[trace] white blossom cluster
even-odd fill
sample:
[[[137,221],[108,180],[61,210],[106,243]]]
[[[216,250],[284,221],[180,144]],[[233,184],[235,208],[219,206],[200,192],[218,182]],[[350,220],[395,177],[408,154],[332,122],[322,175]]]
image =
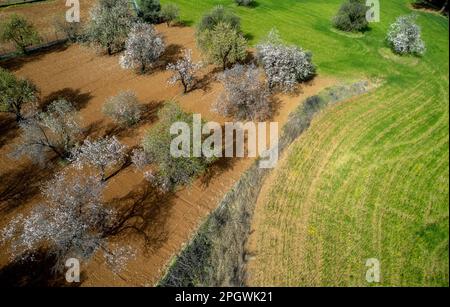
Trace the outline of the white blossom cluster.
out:
[[[76,140],[82,131],[79,122],[79,118],[72,104],[66,100],[62,99],[53,102],[49,105],[46,112],[41,112],[32,117],[22,121],[19,124],[21,135],[20,140],[17,146],[10,156],[14,158],[19,158],[25,155],[29,157],[32,161],[43,165],[49,152],[55,153],[61,158],[65,158],[74,145]]]
[[[315,73],[315,67],[312,62],[312,54],[294,45],[290,46],[285,45],[281,40],[277,31],[274,28],[269,34],[266,40],[261,43],[257,46],[257,55],[258,59],[265,71],[270,89],[278,88],[284,91],[290,91],[294,89],[295,85],[299,82],[307,80]]]
[[[387,38],[388,43],[395,52],[401,54],[415,54],[420,55],[424,54],[426,50],[424,42],[421,37],[421,28],[415,23],[416,15],[409,15],[407,16],[402,16],[398,17],[394,23],[390,27],[387,34]]]
[[[100,171],[101,179],[104,180],[106,179],[105,175],[108,168],[122,164],[124,162],[126,155],[126,147],[118,141],[114,135],[113,137],[106,137],[93,141],[85,140],[83,144],[72,151],[71,160],[76,168],[81,169],[87,165],[95,167]]]
[[[175,74],[168,80],[168,83],[172,85],[176,84],[179,80],[182,83],[185,93],[189,91],[193,87],[195,80],[195,73],[200,69],[202,65],[200,62],[196,63],[192,61],[192,51],[192,49],[184,50],[184,56],[175,63],[169,63],[165,69],[170,70]]]
[[[143,170],[150,162],[151,164],[151,159],[149,158],[147,153],[141,148],[136,148],[135,150],[134,148],[131,154],[131,161],[135,167],[139,170]]]
[[[213,110],[225,116],[232,116],[240,120],[266,120],[271,116],[272,110],[269,98],[269,91],[266,84],[262,79],[258,68],[253,65],[246,66],[237,63],[233,68],[226,70],[219,78],[222,82],[224,87],[224,91],[219,97],[213,106]]]
[[[165,44],[162,37],[155,29],[153,25],[136,21],[133,25],[126,41],[124,54],[119,58],[120,66],[126,69],[135,68],[139,68],[142,73],[146,71],[147,68],[151,68],[163,53],[165,49]]]
[[[111,269],[113,273],[118,273],[124,269],[130,260],[136,258],[136,250],[130,246],[126,245],[125,246],[121,246],[117,244],[110,244],[110,248],[104,253],[104,257],[107,264]]]
[[[54,266],[59,269],[68,257],[78,257],[82,259],[87,259],[99,248],[104,236],[104,232],[110,225],[114,219],[115,214],[112,210],[108,209],[101,203],[101,199],[104,186],[96,176],[71,176],[65,173],[60,173],[43,188],[42,192],[47,201],[33,208],[27,216],[21,215],[16,217],[2,230],[0,240],[1,244],[9,244],[12,258],[27,251],[35,250],[45,245],[49,254],[55,255],[59,262]]]

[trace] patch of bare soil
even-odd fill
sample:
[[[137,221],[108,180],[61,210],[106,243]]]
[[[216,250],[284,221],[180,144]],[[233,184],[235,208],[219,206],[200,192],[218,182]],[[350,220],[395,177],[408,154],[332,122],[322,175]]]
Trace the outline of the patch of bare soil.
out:
[[[92,138],[108,135],[117,135],[122,142],[131,147],[139,144],[146,130],[157,120],[156,112],[165,100],[175,99],[186,111],[200,113],[205,120],[212,120],[224,123],[227,119],[210,111],[211,107],[222,87],[215,79],[215,69],[208,65],[199,73],[200,85],[188,94],[182,94],[181,86],[168,86],[167,81],[170,74],[163,69],[167,63],[175,60],[184,48],[193,49],[193,56],[197,61],[201,57],[195,47],[194,29],[185,27],[169,27],[160,24],[156,29],[164,35],[168,49],[160,63],[151,73],[139,75],[132,71],[120,69],[117,55],[111,56],[100,55],[84,46],[73,45],[0,64],[22,77],[27,77],[34,81],[41,90],[41,99],[44,104],[58,98],[66,98],[75,104],[81,115],[86,133]],[[126,269],[118,274],[112,273],[106,265],[101,255],[96,255],[90,263],[82,263],[82,286],[152,286],[160,279],[169,261],[191,237],[201,221],[215,208],[218,202],[250,165],[253,159],[246,158],[220,161],[192,184],[170,195],[161,196],[150,190],[141,173],[129,165],[108,181],[105,199],[107,203],[130,212],[130,230],[115,238],[115,243],[131,245],[137,249],[137,257],[129,263]],[[41,169],[32,165],[27,160],[13,161],[8,156],[18,139],[18,131],[14,120],[9,115],[1,114],[0,153],[0,227],[4,226],[12,217],[20,213],[25,213],[40,200],[39,186],[52,177],[54,173],[64,166],[57,165]],[[124,90],[133,90],[147,110],[143,121],[135,126],[127,129],[118,127],[102,114],[101,109],[107,98]],[[273,120],[278,121],[281,128],[291,111],[305,98],[336,82],[331,79],[319,77],[305,85],[294,95],[281,94],[276,96],[278,110]],[[11,264],[6,253],[2,252],[0,256],[0,266],[7,269]]]

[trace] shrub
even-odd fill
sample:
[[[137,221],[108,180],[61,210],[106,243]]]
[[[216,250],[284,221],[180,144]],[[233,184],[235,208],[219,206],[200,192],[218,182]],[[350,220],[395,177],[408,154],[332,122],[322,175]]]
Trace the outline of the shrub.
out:
[[[240,6],[249,6],[255,1],[253,0],[235,0],[235,3]]]
[[[425,44],[421,38],[421,28],[415,23],[416,15],[410,15],[408,16],[402,16],[398,17],[394,23],[390,27],[388,31],[386,40],[393,51],[399,54],[412,54],[421,55],[425,53],[426,49]]]
[[[368,26],[368,22],[366,17],[366,13],[368,9],[363,1],[359,0],[348,0],[348,2],[343,3],[340,8],[337,14],[333,19],[333,25],[338,29],[343,31],[352,32],[361,31],[365,30]]]
[[[161,6],[159,0],[141,0],[140,2],[138,16],[144,20],[146,22],[154,23],[158,23],[160,19]]]
[[[78,116],[74,108],[71,103],[63,99],[52,102],[48,107],[47,111],[38,113],[33,117],[19,122],[19,126],[21,131],[19,143],[11,154],[12,158],[19,158],[23,156],[27,156],[35,163],[44,164],[45,158],[49,153],[53,153],[63,159],[69,158],[69,154],[80,134],[81,130],[78,120]]]
[[[139,68],[141,73],[145,72],[147,68],[151,68],[163,53],[165,49],[165,45],[163,39],[153,26],[154,25],[138,22],[133,25],[125,44],[126,49],[123,56],[120,57],[120,64],[124,69]]]
[[[231,24],[221,22],[214,27],[213,30],[206,30],[200,34],[199,34],[197,42],[205,57],[212,63],[223,66],[222,67],[224,71],[229,64],[233,64],[237,62],[245,59],[247,54],[246,47],[247,42],[243,35],[230,25]]]
[[[101,0],[90,10],[91,19],[87,29],[87,35],[88,39],[91,43],[107,50],[107,53],[110,55],[115,52],[122,50],[129,31],[134,19],[130,11],[128,4],[128,0]]]
[[[168,191],[173,190],[176,186],[189,183],[198,175],[205,170],[208,165],[213,160],[202,157],[176,157],[172,156],[170,148],[172,140],[177,136],[170,134],[170,128],[174,122],[182,122],[188,124],[192,131],[193,123],[193,119],[192,114],[184,113],[175,102],[169,102],[157,113],[160,121],[149,130],[144,138],[142,145],[147,156],[155,165],[156,169],[145,174],[147,179],[163,191]],[[190,147],[192,154],[192,141]]]
[[[234,14],[230,11],[224,8],[223,6],[219,5],[214,8],[203,16],[197,28],[197,32],[200,33],[206,30],[212,30],[220,23],[225,23],[231,25],[231,27],[239,31],[240,27],[240,18]]]
[[[167,24],[167,26],[170,26],[172,22],[176,21],[179,17],[179,8],[176,4],[170,3],[163,5],[161,9],[161,17]]]
[[[215,111],[225,116],[232,116],[240,120],[266,120],[271,116],[272,110],[269,98],[269,92],[266,83],[260,77],[259,71],[254,65],[246,66],[238,64],[231,69],[226,70],[220,77],[224,87],[224,91],[219,97],[214,106]]]
[[[36,102],[38,94],[38,90],[36,86],[30,81],[26,79],[18,79],[15,75],[4,69],[0,67],[0,112],[7,112],[15,114],[17,122],[23,119],[22,109],[24,105],[29,104]]]
[[[33,25],[26,20],[22,15],[13,14],[4,22],[0,24],[0,41],[7,42],[13,42],[16,46],[18,50],[24,53],[27,53],[26,47],[36,44],[40,42],[40,38],[38,34]]]
[[[179,80],[182,84],[184,89],[184,93],[187,93],[193,86],[195,82],[195,74],[201,66],[201,63],[194,63],[192,59],[192,50],[184,50],[184,54],[183,58],[179,60],[174,64],[168,64],[166,69],[173,71],[173,76],[169,79],[168,84],[176,84]]]
[[[290,91],[294,89],[295,85],[299,82],[308,80],[315,74],[315,67],[312,62],[312,54],[296,46],[286,46],[281,40],[277,31],[272,29],[265,41],[264,41],[257,46],[257,57],[265,72],[268,80],[268,84],[270,89],[278,88],[284,91]]]
[[[132,92],[126,91],[128,92],[121,92],[116,96],[109,98],[105,103],[102,110],[104,114],[110,117],[115,122],[121,125],[132,125],[136,123],[140,120],[142,113],[142,108],[135,94]]]

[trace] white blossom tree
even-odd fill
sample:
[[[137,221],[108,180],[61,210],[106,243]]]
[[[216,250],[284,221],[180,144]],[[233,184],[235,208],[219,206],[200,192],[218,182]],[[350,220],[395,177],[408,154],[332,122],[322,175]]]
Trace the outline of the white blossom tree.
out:
[[[424,54],[426,50],[424,42],[421,37],[421,28],[415,23],[416,15],[410,15],[408,16],[402,16],[398,17],[394,23],[390,27],[387,34],[387,41],[393,51],[399,54],[415,54],[420,55]]]
[[[144,73],[148,67],[150,69],[163,53],[165,49],[165,44],[162,37],[155,29],[153,25],[140,22],[136,22],[132,27],[125,44],[125,50],[119,61],[121,66],[126,69],[139,68],[140,72]]]
[[[265,40],[257,46],[257,55],[258,59],[265,71],[270,89],[278,88],[284,91],[290,91],[294,89],[295,85],[299,82],[307,80],[313,76],[315,72],[315,67],[312,62],[312,54],[296,46],[289,46],[284,44],[280,38],[277,30],[273,29]]]
[[[49,255],[55,256],[56,262],[53,268],[57,270],[64,268],[65,260],[73,257],[83,260],[88,260],[99,250],[103,251],[108,264],[112,265],[113,271],[119,271],[126,262],[124,257],[133,257],[132,253],[125,251],[125,247],[118,249],[109,247],[106,240],[117,224],[118,216],[116,211],[105,206],[102,202],[102,197],[104,185],[97,176],[75,174],[59,173],[43,187],[42,193],[47,201],[34,207],[28,215],[19,214],[4,227],[0,233],[0,243],[9,247],[11,259],[21,255],[32,256],[34,251],[44,247]]]
[[[240,120],[266,120],[272,115],[272,109],[269,97],[270,97],[267,85],[261,77],[258,68],[253,65],[244,65],[236,64],[233,68],[226,70],[219,78],[222,82],[224,87],[224,91],[215,103],[213,109],[217,112],[225,116],[232,116]]]
[[[143,170],[145,166],[147,166],[150,162],[151,164],[151,160],[148,155],[144,150],[143,148],[136,148],[135,150],[134,148],[131,154],[131,161],[134,166],[139,170]]]
[[[110,169],[114,167],[122,166],[126,157],[126,147],[118,141],[114,135],[113,137],[106,137],[93,141],[85,140],[83,144],[72,151],[71,160],[76,168],[81,169],[87,166],[92,166],[98,170],[102,181],[106,181],[118,172],[115,172],[106,177],[106,172]]]
[[[179,80],[182,84],[184,89],[184,94],[191,90],[195,82],[195,74],[202,66],[201,62],[195,63],[192,59],[192,51],[192,49],[184,50],[184,56],[175,63],[171,63],[167,65],[167,70],[173,71],[173,76],[167,82],[172,85],[177,83]]]
[[[78,114],[72,104],[66,100],[62,99],[51,103],[45,112],[41,112],[30,118],[19,122],[21,134],[18,144],[10,156],[17,159],[23,156],[28,156],[34,162],[43,165],[49,153],[54,153],[60,158],[64,159],[68,158],[70,152],[81,133]]]
[[[132,125],[136,123],[140,120],[142,113],[142,108],[137,98],[135,93],[128,91],[124,92],[120,92],[117,96],[111,97],[106,101],[104,105],[102,110],[104,114],[112,118],[113,121],[121,125]]]

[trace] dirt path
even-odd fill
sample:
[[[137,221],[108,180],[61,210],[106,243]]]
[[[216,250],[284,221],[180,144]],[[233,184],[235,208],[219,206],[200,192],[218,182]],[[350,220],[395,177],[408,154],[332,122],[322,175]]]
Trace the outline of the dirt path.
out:
[[[211,112],[211,107],[221,88],[215,80],[212,67],[205,67],[199,75],[203,87],[183,96],[181,86],[172,87],[167,84],[169,73],[162,69],[167,61],[173,61],[184,48],[191,48],[195,59],[199,60],[200,56],[195,46],[193,29],[161,25],[156,28],[164,35],[168,48],[162,64],[152,73],[143,76],[120,68],[118,64],[118,55],[109,57],[96,54],[91,48],[75,45],[2,64],[17,75],[30,78],[39,86],[44,103],[63,96],[74,103],[80,111],[85,127],[92,138],[110,134],[116,134],[122,142],[130,146],[139,144],[146,130],[156,121],[155,112],[164,101],[174,99],[187,111],[200,113],[205,120],[213,120],[222,123],[228,119]],[[211,169],[209,173],[173,195],[149,204],[143,217],[147,223],[150,240],[148,248],[144,251],[142,238],[134,235],[118,238],[116,243],[133,245],[138,251],[137,257],[128,264],[126,270],[117,275],[111,272],[104,263],[103,258],[99,254],[89,263],[83,264],[83,286],[131,286],[154,285],[162,275],[167,264],[189,239],[199,224],[232,186],[251,163],[252,159],[237,159]],[[39,186],[50,178],[57,169],[38,170],[27,161],[12,161],[7,156],[17,140],[18,132],[10,118],[2,114],[2,137],[0,144],[0,177],[5,179],[0,184],[0,195],[6,191],[6,196],[17,196],[16,198],[0,199],[1,226],[18,213],[25,212],[40,200]],[[146,117],[138,126],[123,130],[117,127],[100,112],[105,99],[123,90],[133,90],[148,110]],[[125,206],[134,202],[145,193],[146,185],[140,172],[129,166],[108,182],[104,200]],[[273,120],[278,121],[281,128],[290,113],[302,99],[318,92],[325,87],[333,84],[334,80],[319,77],[302,88],[301,92],[295,95],[279,95],[279,109]],[[0,256],[0,265],[4,265],[9,261],[3,252]],[[9,186],[18,184],[15,190],[9,192]],[[26,189],[29,193],[21,193]]]

